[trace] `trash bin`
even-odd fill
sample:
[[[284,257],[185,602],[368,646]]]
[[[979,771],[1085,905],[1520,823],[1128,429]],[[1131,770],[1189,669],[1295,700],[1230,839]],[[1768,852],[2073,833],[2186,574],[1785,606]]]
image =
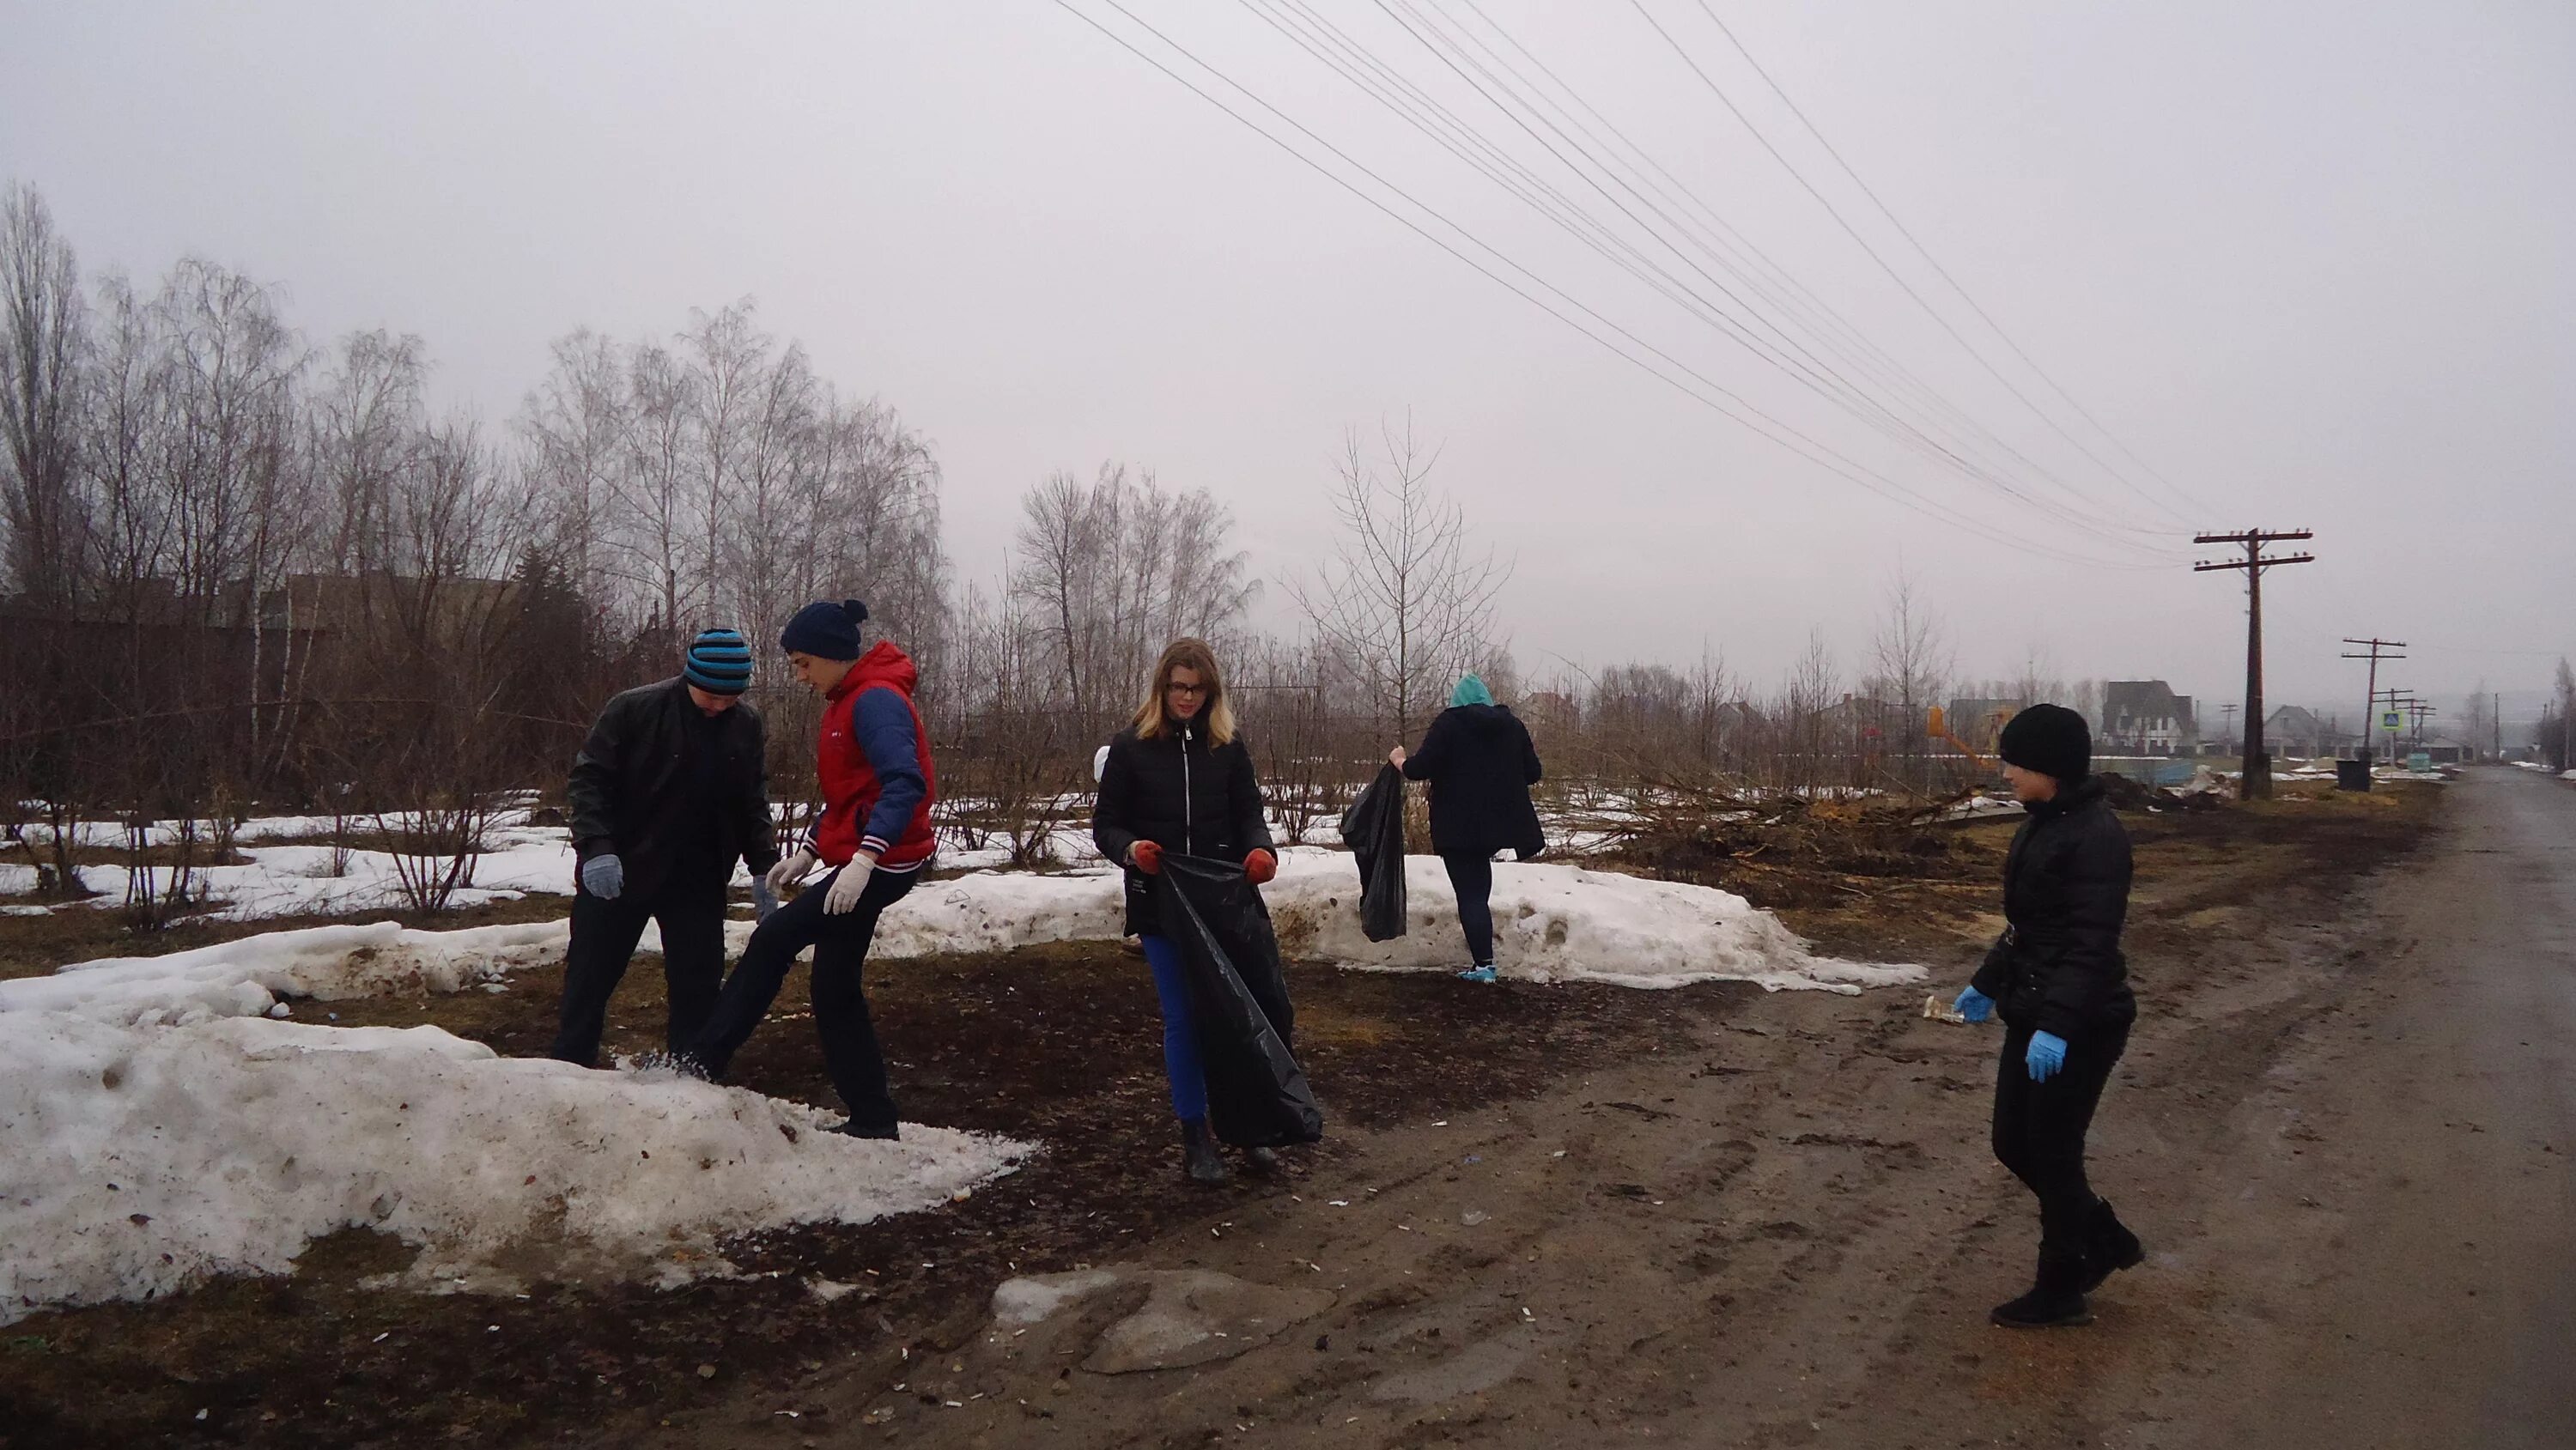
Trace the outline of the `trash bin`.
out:
[[[2336,763],[2337,785],[2340,790],[2367,792],[2372,788],[2371,761],[2367,758],[2357,759],[2338,759]]]

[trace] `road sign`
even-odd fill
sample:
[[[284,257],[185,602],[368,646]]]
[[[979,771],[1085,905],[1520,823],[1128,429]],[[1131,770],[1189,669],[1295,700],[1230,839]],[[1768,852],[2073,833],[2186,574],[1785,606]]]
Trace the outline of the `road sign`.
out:
[[[2410,754],[2408,758],[2408,768],[2412,771],[2421,773],[2431,771],[2433,763],[2429,752],[2419,751]]]
[[[2390,710],[2382,712],[2381,721],[2381,728],[2393,732],[2405,728],[2405,717],[2402,711]]]

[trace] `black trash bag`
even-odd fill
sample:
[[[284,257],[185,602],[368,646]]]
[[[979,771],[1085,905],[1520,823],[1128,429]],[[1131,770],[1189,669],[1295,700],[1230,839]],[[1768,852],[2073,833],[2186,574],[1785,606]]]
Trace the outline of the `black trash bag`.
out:
[[[1167,853],[1152,888],[1163,932],[1180,952],[1190,990],[1192,1016],[1199,1043],[1213,1132],[1219,1140],[1242,1148],[1316,1142],[1322,1136],[1322,1114],[1292,1050],[1293,1016],[1274,932],[1260,893],[1237,864]]]
[[[1361,880],[1361,914],[1364,933],[1371,942],[1382,942],[1407,934],[1407,901],[1404,856],[1404,775],[1392,764],[1382,766],[1373,782],[1343,815],[1340,828],[1344,840],[1355,856]]]

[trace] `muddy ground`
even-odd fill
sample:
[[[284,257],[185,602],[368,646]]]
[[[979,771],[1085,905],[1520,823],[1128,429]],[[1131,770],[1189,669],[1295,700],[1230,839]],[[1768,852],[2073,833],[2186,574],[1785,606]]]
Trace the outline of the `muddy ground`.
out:
[[[166,1302],[35,1316],[0,1333],[0,1432],[6,1444],[744,1444],[1554,1444],[1579,1436],[1721,1444],[2076,1443],[2050,1409],[2150,1324],[2168,1344],[2192,1339],[2213,1285],[2164,1261],[2114,1283],[2091,1338],[1996,1342],[1981,1311],[2022,1287],[2034,1232],[2026,1202],[1983,1149],[1992,1035],[1920,1018],[1923,988],[1844,997],[1717,984],[1664,993],[1297,970],[1300,1049],[1331,1122],[1326,1144],[1290,1154],[1285,1174],[1205,1192],[1179,1183],[1143,963],[1116,946],[886,964],[870,986],[906,1119],[1005,1132],[1046,1145],[1037,1161],[957,1207],[852,1229],[797,1229],[733,1249],[752,1277],[661,1294],[617,1285],[539,1284],[525,1301],[385,1294],[355,1284],[407,1259],[403,1246],[350,1233],[316,1247],[292,1278],[221,1283]],[[2366,908],[2438,823],[2443,787],[2356,797],[2306,790],[2260,806],[2127,816],[2140,853],[2131,955],[2149,1013],[2105,1110],[2096,1174],[2156,1245],[2187,1241],[2186,1169],[2217,1142],[2327,992],[2366,961]],[[1108,1377],[1023,1359],[989,1329],[991,1289],[1010,1275],[1123,1262],[1216,1269],[1255,1281],[1331,1289],[1333,1308],[1242,1358],[1196,1369]],[[1946,997],[1991,933],[2005,821],[1939,828],[1890,848],[1627,862],[1745,891],[1836,953],[1926,963]],[[505,993],[331,1004],[342,1023],[436,1023],[510,1053],[535,1054],[550,1039],[555,974],[526,972]],[[795,986],[737,1065],[736,1081],[781,1096],[830,1104]],[[639,1053],[659,1042],[658,964],[643,960],[612,1011],[611,1049]],[[827,1304],[805,1289],[809,1277],[866,1286]]]

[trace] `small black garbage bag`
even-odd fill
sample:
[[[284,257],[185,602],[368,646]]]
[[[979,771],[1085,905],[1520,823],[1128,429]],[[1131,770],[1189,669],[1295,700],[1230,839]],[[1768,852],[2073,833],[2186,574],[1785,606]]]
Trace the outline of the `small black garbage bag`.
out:
[[[1185,967],[1209,1102],[1211,1128],[1220,1140],[1241,1148],[1316,1142],[1322,1136],[1322,1114],[1292,1050],[1293,1017],[1276,939],[1261,895],[1237,864],[1167,853],[1152,887],[1164,935],[1176,945]]]
[[[1375,943],[1406,935],[1407,905],[1404,853],[1404,775],[1393,765],[1383,765],[1373,782],[1343,815],[1340,833],[1355,857],[1361,880],[1361,915],[1364,934]]]

